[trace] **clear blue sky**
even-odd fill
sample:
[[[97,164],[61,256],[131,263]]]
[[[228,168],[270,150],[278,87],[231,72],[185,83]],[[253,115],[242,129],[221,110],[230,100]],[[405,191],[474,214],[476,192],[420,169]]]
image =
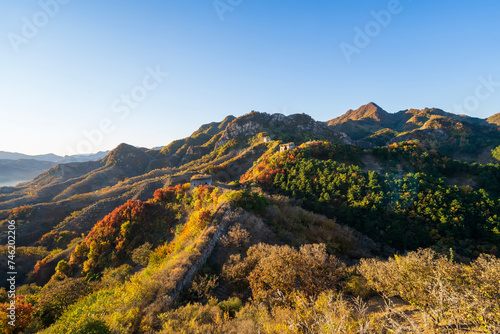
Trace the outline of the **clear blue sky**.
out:
[[[465,113],[478,117],[487,117],[500,111],[500,85],[475,89],[481,84],[481,78],[500,82],[500,1],[451,1],[401,0],[397,7],[392,1],[362,1],[342,0],[320,1],[208,0],[196,1],[176,0],[108,1],[86,0],[53,0],[31,1],[7,0],[0,2],[0,120],[2,127],[0,150],[31,154],[50,153],[63,154],[112,149],[121,142],[148,147],[165,145],[173,140],[187,136],[202,124],[220,120],[230,114],[238,116],[253,110],[286,113],[307,113],[316,119],[326,121],[372,100],[391,113],[408,108],[438,107],[450,111],[460,104],[469,103]],[[371,11],[379,12],[393,7],[390,22],[376,23]],[[370,41],[355,41],[356,27],[371,34]],[[148,73],[157,69],[168,74],[158,85]],[[358,48],[348,62],[341,47],[348,44]],[[133,92],[138,100],[126,102],[121,98]],[[90,131],[93,144],[83,134]],[[144,79],[150,90],[142,88]]]

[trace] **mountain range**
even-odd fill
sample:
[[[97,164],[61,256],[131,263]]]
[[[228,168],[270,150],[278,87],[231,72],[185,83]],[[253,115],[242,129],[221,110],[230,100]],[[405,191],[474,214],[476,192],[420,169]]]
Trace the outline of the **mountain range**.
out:
[[[487,119],[474,118],[469,116],[452,114],[436,108],[428,108],[421,110],[413,109],[403,110],[393,114],[387,112],[374,103],[370,103],[355,110],[350,110],[344,115],[326,122],[332,129],[346,133],[359,144],[366,147],[382,146],[391,144],[399,141],[418,140],[449,155],[463,160],[487,163],[494,161],[489,153],[500,144],[500,136],[497,128],[500,115],[497,114]]]
[[[305,114],[286,115],[252,112],[240,117],[228,116],[222,121],[203,125],[189,137],[175,141],[160,149],[148,149],[122,144],[110,152],[101,152],[91,156],[58,157],[54,155],[34,156],[47,161],[29,160],[0,160],[2,168],[10,174],[19,173],[27,164],[30,174],[49,167],[57,161],[90,160],[85,162],[71,162],[58,164],[42,173],[29,182],[13,187],[1,187],[0,213],[24,205],[32,205],[43,211],[54,212],[50,214],[41,214],[45,233],[72,212],[83,210],[84,215],[92,206],[93,219],[100,219],[113,207],[131,198],[147,198],[156,189],[171,184],[188,181],[191,175],[201,172],[211,172],[216,181],[227,182],[239,179],[269,148],[261,142],[263,137],[270,136],[274,143],[295,141],[296,145],[313,140],[329,141],[371,149],[377,146],[385,146],[402,141],[418,140],[421,144],[463,161],[470,162],[491,163],[496,161],[490,151],[500,145],[500,132],[494,122],[498,114],[486,120],[448,113],[439,109],[406,110],[393,114],[387,112],[373,102],[326,122],[317,121]],[[0,158],[23,158],[27,156],[1,152]],[[33,239],[26,237],[22,243],[29,244],[36,238],[34,234]],[[32,235],[34,230],[26,224],[27,234]],[[75,223],[79,230],[84,231],[89,227],[84,228]],[[38,229],[41,221],[34,221]],[[78,217],[69,220],[79,221]]]
[[[487,120],[447,113],[439,109],[406,110],[393,114],[387,112],[373,102],[326,122],[317,121],[305,114],[286,115],[252,112],[240,117],[228,116],[222,121],[203,125],[189,137],[175,141],[160,149],[148,149],[122,144],[110,152],[102,152],[89,156],[60,157],[53,155],[36,156],[31,158],[46,160],[0,160],[3,169],[11,174],[19,173],[26,164],[30,174],[49,167],[62,159],[71,162],[58,164],[42,173],[30,181],[15,187],[0,188],[3,197],[0,202],[0,210],[8,210],[25,205],[33,205],[49,212],[62,205],[67,208],[56,214],[44,215],[41,221],[51,221],[46,230],[60,222],[69,214],[69,210],[86,212],[91,203],[93,209],[103,207],[93,219],[99,219],[112,207],[130,198],[147,198],[156,189],[172,183],[187,182],[192,174],[204,171],[212,173],[215,180],[228,182],[239,179],[269,148],[261,142],[263,137],[270,136],[274,143],[294,141],[297,145],[312,140],[323,140],[362,147],[368,149],[378,146],[391,145],[400,141],[418,140],[421,144],[463,161],[487,163],[496,162],[490,151],[500,145],[500,132],[494,122],[497,115]],[[0,158],[23,158],[27,156],[1,152]],[[32,238],[25,238],[25,243],[29,244]],[[83,159],[87,162],[72,162]]]
[[[381,256],[428,247],[441,251],[456,250],[458,256],[474,258],[481,253],[495,254],[499,246],[500,168],[492,151],[500,146],[500,114],[484,119],[452,114],[436,108],[412,109],[389,113],[373,102],[328,121],[318,121],[306,114],[282,115],[253,111],[240,117],[229,116],[221,121],[203,125],[188,137],[174,141],[164,147],[151,149],[122,144],[109,152],[101,152],[94,156],[61,158],[54,155],[30,157],[0,152],[0,167],[12,174],[24,166],[31,171],[47,169],[28,182],[0,188],[0,239],[6,243],[8,221],[16,220],[17,246],[21,250],[20,282],[55,287],[59,281],[85,279],[89,281],[99,280],[124,264],[132,266],[140,281],[156,275],[173,280],[154,292],[143,306],[146,313],[157,307],[165,294],[174,300],[180,295],[166,286],[184,287],[183,282],[200,271],[219,274],[223,287],[216,293],[221,300],[231,294],[248,297],[249,288],[241,288],[241,282],[222,273],[253,246],[263,243],[299,247],[311,243],[322,243],[329,254],[335,254],[348,264],[365,257]],[[176,252],[189,252],[177,279],[165,263]],[[211,174],[214,186],[191,191],[188,184],[193,175]],[[280,144],[294,142],[296,149],[280,153]],[[48,327],[63,313],[40,319]],[[209,260],[209,269],[193,260],[205,252],[204,261]],[[138,250],[148,250],[144,264],[138,259]],[[214,236],[222,239],[216,245],[207,241]],[[231,226],[236,230],[212,229],[218,226]],[[145,276],[139,276],[145,265],[149,271]],[[106,318],[106,327],[114,322]],[[131,326],[137,329],[139,319]]]
[[[104,151],[92,154],[82,154],[61,156],[53,154],[33,155],[27,155],[25,154],[0,151],[0,160],[33,160],[49,162],[58,163],[81,162],[97,160],[102,159],[110,151]]]

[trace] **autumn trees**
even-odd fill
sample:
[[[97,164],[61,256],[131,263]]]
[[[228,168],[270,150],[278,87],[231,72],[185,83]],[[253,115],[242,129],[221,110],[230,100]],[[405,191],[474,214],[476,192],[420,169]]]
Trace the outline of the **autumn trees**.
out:
[[[11,311],[12,307],[10,302],[0,303],[0,329],[2,333],[8,334],[15,333],[19,333],[25,329],[29,324],[33,316],[34,308],[32,304],[26,300],[25,296],[17,296],[12,300],[15,301],[15,309],[13,314]],[[8,317],[10,315],[14,315],[14,318]]]
[[[84,242],[78,246],[74,253],[73,262],[77,259],[84,256],[84,263],[83,268],[85,273],[91,273],[95,271],[103,269],[107,264],[124,260],[126,255],[131,251],[130,243],[144,240],[137,240],[138,231],[144,228],[145,219],[147,204],[143,202],[129,200],[127,203],[116,209],[102,220],[97,223],[87,236]]]
[[[286,246],[275,246],[264,244],[258,244],[249,248],[244,259],[238,254],[231,257],[229,262],[225,265],[223,272],[227,279],[243,285],[248,284],[252,291],[253,300],[261,302],[275,303],[286,302],[291,297],[293,292],[302,292],[310,296],[314,296],[320,291],[335,289],[343,267],[336,257],[327,253],[325,244],[302,245],[299,250]]]
[[[197,224],[185,224],[183,236],[191,235],[192,231],[185,231],[189,228],[198,229],[204,228],[211,217],[210,211],[217,207],[221,193],[218,189],[208,186],[196,188],[190,191],[189,184],[155,190],[153,198],[147,201],[129,200],[123,205],[117,208],[98,222],[88,234],[83,242],[77,246],[71,256],[70,265],[83,265],[83,272],[90,277],[109,266],[118,266],[131,257],[135,251],[137,261],[144,264],[148,262],[144,254],[151,253],[152,248],[162,244],[175,232],[173,228],[180,218],[187,214],[192,214],[192,219]],[[141,255],[136,250],[149,242],[149,251]]]
[[[382,174],[371,171],[366,173],[359,165],[342,163],[337,160],[357,157],[359,152],[327,145],[319,145],[267,156],[243,177],[241,181],[255,181],[267,190],[277,192],[303,201],[306,208],[338,219],[342,223],[352,227],[380,242],[400,250],[413,250],[419,247],[437,246],[445,250],[451,247],[468,256],[478,256],[481,252],[494,254],[500,241],[500,182],[500,166],[478,166],[459,163],[434,152],[424,155],[426,151],[414,142],[373,149],[374,155],[388,160],[387,169],[390,173]],[[477,189],[450,185],[446,177],[455,175],[453,171],[469,171],[477,174],[478,183],[487,184],[486,189]]]

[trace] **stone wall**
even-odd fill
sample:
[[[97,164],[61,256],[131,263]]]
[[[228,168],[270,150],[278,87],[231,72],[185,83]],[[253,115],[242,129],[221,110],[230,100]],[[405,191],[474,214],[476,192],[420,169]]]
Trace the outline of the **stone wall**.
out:
[[[221,206],[214,216],[210,227],[216,225],[218,225],[217,229],[210,241],[206,246],[201,255],[195,262],[191,267],[184,277],[178,284],[176,288],[169,297],[170,297],[170,302],[172,303],[176,301],[180,294],[189,284],[198,271],[202,268],[208,259],[211,255],[216,245],[219,240],[225,233],[230,223],[231,209],[229,204],[224,204],[226,205]]]

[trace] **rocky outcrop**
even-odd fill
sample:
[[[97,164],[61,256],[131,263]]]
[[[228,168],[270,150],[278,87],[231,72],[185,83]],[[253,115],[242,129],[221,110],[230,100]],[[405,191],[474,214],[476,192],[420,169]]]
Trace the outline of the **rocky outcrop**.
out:
[[[227,127],[215,145],[216,148],[224,145],[232,139],[242,136],[248,137],[253,136],[261,132],[265,132],[272,137],[275,134],[287,134],[291,137],[301,134],[307,134],[307,137],[317,137],[314,139],[321,139],[326,138],[333,139],[335,138],[347,144],[352,144],[352,141],[344,134],[342,135],[332,130],[323,122],[316,121],[308,115],[304,114],[296,114],[288,116],[277,113],[271,115],[266,113],[252,112],[232,121]]]
[[[210,147],[196,146],[192,146],[188,147],[185,154],[182,158],[181,160],[181,164],[184,164],[189,162],[200,158],[209,153],[210,153],[211,149]]]
[[[249,121],[240,125],[239,122],[234,122],[229,125],[223,133],[221,137],[217,143],[216,142],[215,148],[225,145],[228,141],[239,136],[250,136],[254,135],[258,133],[263,129],[263,125],[257,122],[253,121]]]

